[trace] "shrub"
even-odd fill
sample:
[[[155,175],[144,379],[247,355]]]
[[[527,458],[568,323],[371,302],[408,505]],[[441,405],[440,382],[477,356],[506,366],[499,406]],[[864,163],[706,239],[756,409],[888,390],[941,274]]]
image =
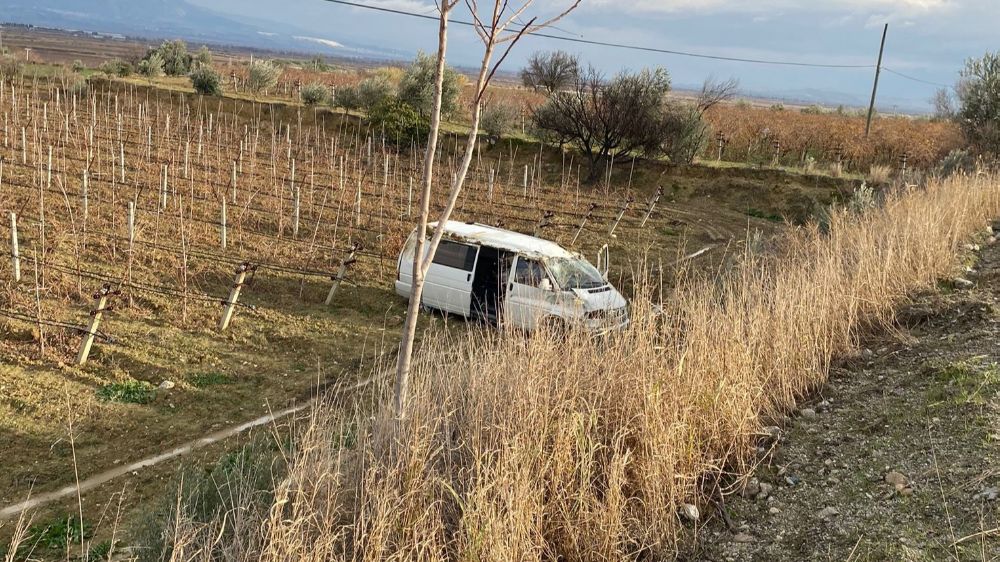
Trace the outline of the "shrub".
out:
[[[270,61],[255,61],[249,66],[246,88],[251,92],[255,94],[265,93],[272,88],[276,86],[282,73],[282,69]]]
[[[367,113],[371,113],[377,105],[378,106],[388,99],[393,97],[393,88],[390,82],[382,76],[373,76],[362,81],[357,87],[357,102],[359,107],[363,109]]]
[[[481,118],[480,128],[486,135],[489,142],[494,143],[498,142],[506,133],[510,131],[514,123],[517,118],[518,112],[516,108],[510,105],[501,103],[492,103],[483,110]]]
[[[358,88],[354,86],[346,86],[337,89],[332,104],[334,107],[338,107],[344,109],[345,114],[349,111],[358,110],[361,106],[361,102]]]
[[[206,46],[202,46],[194,57],[194,62],[197,66],[202,67],[207,66],[211,66],[213,60],[212,55],[208,48]]]
[[[212,68],[208,66],[202,66],[191,72],[190,77],[193,86],[198,94],[212,96],[218,96],[222,94],[222,80],[220,75]]]
[[[432,112],[435,86],[436,61],[434,57],[421,52],[413,62],[406,70],[399,84],[399,99],[415,108],[424,117],[429,117]],[[453,115],[458,107],[458,101],[462,86],[462,79],[460,74],[451,67],[446,67],[443,80],[443,89],[441,113],[444,118]]]
[[[975,173],[977,166],[977,159],[969,150],[961,149],[955,149],[942,159],[937,168],[937,174],[944,179],[956,174],[965,174],[967,175]]]
[[[67,92],[72,95],[79,97],[86,95],[89,91],[89,83],[81,77],[77,76],[70,83],[67,89]]]
[[[372,108],[368,115],[369,122],[373,127],[382,131],[387,142],[407,144],[412,140],[418,141],[426,137],[429,132],[429,124],[427,119],[418,114],[413,107],[396,98],[388,97]]]
[[[664,117],[663,132],[663,151],[673,164],[691,164],[706,145],[712,134],[711,128],[704,119],[702,113],[693,107],[677,106],[667,111]]]
[[[162,58],[159,54],[154,52],[139,63],[138,70],[140,74],[148,78],[154,78],[164,76],[164,63]]]
[[[158,56],[162,61],[162,68],[164,73],[170,76],[182,76],[186,75],[190,72],[194,58],[187,50],[187,46],[183,41],[177,40],[175,41],[165,41],[157,48],[149,50],[143,60],[148,60],[154,56]]]
[[[75,60],[72,64],[71,68],[73,72],[78,73],[82,72],[87,69],[81,60]]]
[[[324,84],[318,83],[311,83],[301,88],[300,97],[303,103],[308,106],[323,104],[329,99],[329,90]]]
[[[1000,156],[1000,52],[986,54],[981,58],[967,61],[958,90],[960,108],[958,114],[964,133],[971,144],[980,151]]]
[[[115,58],[105,62],[99,66],[99,70],[110,78],[116,77],[123,78],[130,77],[134,70],[131,64],[119,58]]]

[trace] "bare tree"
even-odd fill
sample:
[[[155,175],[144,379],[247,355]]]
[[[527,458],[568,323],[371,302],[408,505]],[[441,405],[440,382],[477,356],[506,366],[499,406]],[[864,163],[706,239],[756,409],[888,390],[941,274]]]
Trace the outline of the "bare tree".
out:
[[[509,0],[493,0],[489,18],[482,17],[477,0],[463,0],[473,19],[474,29],[485,47],[472,98],[472,117],[462,162],[451,186],[447,202],[438,219],[438,224],[429,242],[427,239],[433,181],[434,160],[440,127],[445,74],[446,70],[447,31],[450,14],[460,0],[440,0],[438,4],[439,16],[439,44],[436,59],[435,82],[430,129],[424,160],[417,243],[414,258],[411,292],[398,355],[394,396],[396,415],[404,418],[417,322],[426,275],[443,235],[445,227],[456,205],[472,161],[478,136],[484,96],[491,80],[516,43],[525,35],[544,28],[563,18],[577,7],[582,0],[572,0],[567,8],[553,17],[540,23],[534,17],[524,24],[518,24],[535,0],[522,0],[518,6]],[[495,65],[492,61],[497,48],[506,45]]]
[[[621,72],[609,81],[592,66],[580,73],[571,90],[554,93],[533,115],[534,124],[552,139],[575,144],[588,159],[590,166],[589,182],[598,178],[598,165],[602,160],[628,158],[638,153],[653,155],[660,153],[665,132],[666,96],[670,88],[669,74],[663,69],[645,69],[637,73]]]
[[[710,77],[705,80],[703,84],[697,100],[697,110],[703,114],[713,107],[731,99],[738,93],[739,87],[739,81],[734,78],[719,82],[714,77]]]
[[[934,108],[933,118],[941,120],[949,120],[954,118],[956,114],[954,99],[948,88],[940,88],[935,93],[931,101]]]
[[[579,64],[578,57],[563,51],[547,52],[535,52],[529,59],[526,66],[521,73],[522,83],[527,87],[537,90],[545,90],[550,94],[571,86],[577,79],[579,72]]]

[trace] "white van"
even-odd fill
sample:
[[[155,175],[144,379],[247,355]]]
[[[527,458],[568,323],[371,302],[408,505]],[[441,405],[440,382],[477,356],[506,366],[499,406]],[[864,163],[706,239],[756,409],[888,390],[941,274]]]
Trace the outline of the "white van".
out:
[[[424,307],[470,318],[479,318],[494,324],[502,323],[530,331],[545,325],[555,326],[582,323],[593,332],[606,332],[627,325],[629,321],[627,300],[606,280],[606,272],[600,272],[584,258],[550,241],[486,225],[449,221],[426,278],[421,303]],[[414,231],[410,236],[399,258],[396,291],[401,297],[410,298],[413,264],[418,233]],[[427,231],[432,232],[438,223],[432,223]]]

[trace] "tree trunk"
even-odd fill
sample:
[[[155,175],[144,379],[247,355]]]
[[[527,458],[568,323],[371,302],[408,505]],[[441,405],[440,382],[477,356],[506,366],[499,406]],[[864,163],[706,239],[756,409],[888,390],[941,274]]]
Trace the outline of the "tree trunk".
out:
[[[417,231],[418,235],[413,264],[411,290],[397,361],[394,395],[394,406],[397,417],[402,418],[405,414],[405,402],[408,391],[409,375],[412,362],[412,356],[425,278],[424,253],[433,181],[433,169],[440,127],[447,40],[447,28],[449,11],[448,2],[442,2],[441,6],[435,90],[428,143],[425,154],[422,187],[420,215]]]

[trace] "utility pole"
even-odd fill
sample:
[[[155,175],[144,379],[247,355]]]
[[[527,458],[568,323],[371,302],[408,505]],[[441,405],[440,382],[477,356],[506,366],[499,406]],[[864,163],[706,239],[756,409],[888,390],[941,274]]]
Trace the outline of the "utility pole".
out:
[[[866,140],[869,136],[874,112],[878,86],[882,64],[888,27],[888,24],[885,24],[882,36],[880,50],[878,58],[872,95],[867,118],[865,134]]]

